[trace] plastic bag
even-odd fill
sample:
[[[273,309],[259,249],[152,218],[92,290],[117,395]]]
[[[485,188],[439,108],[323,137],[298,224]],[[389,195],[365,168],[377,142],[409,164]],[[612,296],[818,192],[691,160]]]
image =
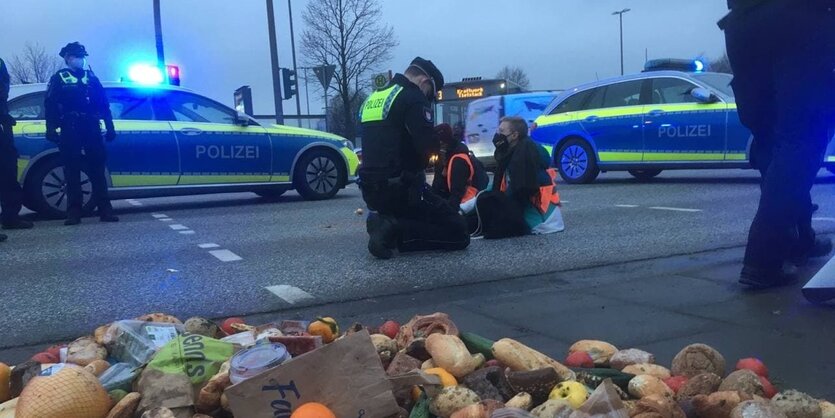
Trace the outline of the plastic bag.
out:
[[[177,324],[148,322],[128,320],[115,322],[106,333],[105,342],[110,356],[121,362],[129,363],[135,366],[141,366],[149,363],[158,350],[184,332],[184,326]]]
[[[133,382],[139,374],[140,368],[134,366],[128,363],[117,363],[108,368],[99,378],[100,382],[108,392],[113,390],[120,389],[130,392],[132,389],[132,384]]]

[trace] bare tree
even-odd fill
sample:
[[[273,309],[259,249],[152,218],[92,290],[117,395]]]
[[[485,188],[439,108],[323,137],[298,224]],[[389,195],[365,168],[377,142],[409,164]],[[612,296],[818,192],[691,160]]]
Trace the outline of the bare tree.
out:
[[[522,68],[518,67],[505,66],[497,73],[496,78],[499,79],[503,79],[514,85],[518,87],[522,90],[527,90],[530,86],[530,81],[526,73]]]
[[[346,113],[344,106],[341,100],[337,100],[329,107],[327,116],[328,120],[328,126],[331,131],[341,134],[347,131],[346,121],[344,116]],[[351,91],[352,101],[347,113],[349,115],[358,115],[361,107],[368,96],[367,94],[361,91],[357,95],[353,88]],[[354,141],[354,137],[347,137],[349,140]],[[353,116],[350,120],[354,120]]]
[[[708,67],[709,71],[715,72],[733,74],[733,72],[727,53],[724,53],[721,57],[711,62]]]
[[[306,54],[305,63],[310,66],[335,65],[335,82],[329,87],[338,94],[337,98],[341,103],[342,131],[338,133],[350,139],[356,136],[357,114],[344,111],[351,109],[362,91],[358,86],[367,83],[372,72],[391,58],[391,50],[398,45],[392,27],[382,24],[382,11],[378,0],[318,0],[309,2],[303,16],[307,27],[302,36],[302,46]]]
[[[22,53],[15,55],[9,64],[10,76],[14,84],[44,83],[48,81],[52,75],[62,67],[62,62],[48,53],[44,47],[37,43],[33,44],[27,43]]]

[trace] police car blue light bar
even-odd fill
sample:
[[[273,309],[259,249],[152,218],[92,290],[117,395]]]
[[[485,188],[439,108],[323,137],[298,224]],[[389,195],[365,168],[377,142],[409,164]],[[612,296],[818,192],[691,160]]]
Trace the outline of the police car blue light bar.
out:
[[[148,64],[136,64],[131,66],[128,72],[128,77],[129,81],[139,84],[146,85],[160,85],[165,81],[165,77],[162,72],[158,67]]]
[[[663,71],[667,70],[672,71],[697,72],[702,72],[706,70],[706,64],[701,60],[671,59],[658,59],[647,61],[645,65],[644,72],[659,71]]]

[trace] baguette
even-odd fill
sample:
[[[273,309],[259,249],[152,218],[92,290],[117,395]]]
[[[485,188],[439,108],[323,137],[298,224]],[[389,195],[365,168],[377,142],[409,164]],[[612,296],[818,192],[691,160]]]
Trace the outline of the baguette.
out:
[[[576,380],[575,373],[559,362],[513,339],[505,338],[494,343],[492,347],[493,356],[501,363],[505,365],[514,371],[531,371],[543,368],[549,367],[554,369],[562,381],[571,380]]]

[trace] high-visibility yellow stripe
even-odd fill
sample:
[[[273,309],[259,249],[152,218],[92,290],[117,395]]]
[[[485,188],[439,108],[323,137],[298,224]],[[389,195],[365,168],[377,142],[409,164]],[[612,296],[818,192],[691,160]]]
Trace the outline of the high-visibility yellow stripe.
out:
[[[643,156],[643,152],[638,151],[634,152],[598,152],[600,162],[638,162],[642,161]]]
[[[178,183],[179,175],[135,175],[111,174],[111,180],[113,187],[129,187],[152,186],[175,185]]]
[[[29,163],[29,159],[25,159],[19,158],[17,161],[17,169],[18,181],[22,182],[23,180],[23,175]]]
[[[739,161],[744,161],[748,158],[746,153],[729,153],[727,154],[726,155],[726,160]]]
[[[552,155],[553,153],[553,146],[546,145],[542,145],[543,149],[544,147],[545,149],[549,155]]]
[[[826,160],[828,161],[826,162],[835,162],[835,156],[828,156]]]
[[[643,155],[643,161],[720,161],[725,159],[725,154],[720,152],[718,153],[691,153],[669,152],[645,152]]]
[[[209,184],[226,183],[251,183],[270,182],[270,175],[184,175],[180,177],[178,184],[185,185]]]
[[[272,176],[270,180],[270,182],[289,182],[290,180],[290,176],[288,175],[281,175],[277,176]]]
[[[736,104],[731,105],[723,103],[702,104],[698,103],[684,103],[682,104],[663,104],[631,106],[587,110],[553,115],[544,115],[537,118],[536,123],[538,127],[542,127],[562,123],[577,121],[581,121],[590,116],[595,116],[601,119],[642,115],[646,112],[656,109],[663,110],[668,113],[700,112],[711,111],[724,111],[730,109],[736,109]]]
[[[129,121],[115,120],[114,124],[117,134],[121,131],[152,131],[156,132],[159,131],[170,132],[172,127],[167,122],[157,121]]]
[[[359,165],[359,159],[355,152],[346,147],[342,147],[341,151],[346,158],[348,162],[348,176],[355,176],[356,172]]]
[[[337,135],[331,134],[326,132],[303,128],[280,125],[272,125],[267,128],[267,132],[273,135],[302,136],[320,138],[328,140],[340,141],[344,141],[345,139]]]

